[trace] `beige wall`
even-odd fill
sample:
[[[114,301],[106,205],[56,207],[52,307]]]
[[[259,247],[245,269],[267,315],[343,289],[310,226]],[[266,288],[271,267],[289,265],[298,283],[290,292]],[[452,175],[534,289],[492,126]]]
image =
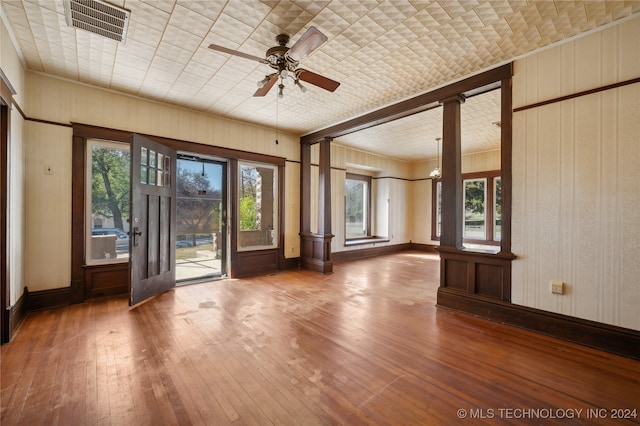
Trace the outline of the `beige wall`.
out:
[[[332,183],[332,232],[334,236],[332,243],[332,253],[350,250],[360,250],[380,246],[407,243],[411,240],[414,213],[412,188],[413,184],[410,180],[411,167],[410,163],[395,160],[365,152],[346,148],[336,139],[331,147]],[[389,238],[389,242],[358,245],[349,247],[345,247],[344,189],[347,172],[372,176],[372,234]],[[317,231],[317,167],[312,169],[312,208],[311,213],[312,231]],[[312,164],[318,164],[318,144],[312,148]]]
[[[10,106],[11,137],[9,141],[10,156],[9,161],[8,232],[8,259],[10,275],[9,280],[9,302],[12,306],[24,292],[25,282],[24,278],[25,268],[24,246],[26,221],[24,215],[25,210],[24,147],[24,134],[25,122],[17,108],[24,109],[24,71],[17,52],[14,48],[3,21],[0,21],[0,67],[17,93],[14,96],[14,105]]]
[[[514,113],[513,164],[513,251],[518,257],[513,266],[513,303],[577,317],[640,330],[640,259],[640,191],[640,84],[627,86]],[[640,17],[536,54],[516,62],[513,84],[514,108],[590,89],[640,76]],[[551,295],[550,280],[563,280],[566,284],[566,295]]]
[[[71,276],[71,196],[72,128],[57,126],[27,121],[25,135],[25,213],[24,217],[26,228],[24,243],[24,254],[28,266],[25,271],[24,281],[30,292],[70,286]],[[51,174],[44,173],[47,168],[51,169]]]

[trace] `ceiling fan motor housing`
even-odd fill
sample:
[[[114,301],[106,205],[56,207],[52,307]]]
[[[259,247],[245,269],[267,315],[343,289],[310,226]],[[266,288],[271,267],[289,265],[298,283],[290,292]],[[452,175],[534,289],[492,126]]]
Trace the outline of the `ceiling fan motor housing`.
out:
[[[284,70],[295,72],[298,65],[298,61],[295,61],[286,55],[290,48],[286,46],[290,39],[288,35],[284,34],[276,35],[276,41],[279,45],[268,49],[266,53],[266,60],[271,68],[278,70],[280,72]]]

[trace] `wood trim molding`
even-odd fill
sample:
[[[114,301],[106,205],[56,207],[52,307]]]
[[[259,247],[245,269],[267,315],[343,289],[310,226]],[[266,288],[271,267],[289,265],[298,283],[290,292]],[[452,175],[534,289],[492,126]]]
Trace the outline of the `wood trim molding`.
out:
[[[398,244],[388,245],[358,249],[335,252],[332,253],[332,258],[334,263],[338,263],[386,255],[403,251],[410,250],[412,247],[411,243],[406,243],[402,244]]]
[[[640,82],[640,77],[635,78],[607,85],[591,89],[582,91],[576,93],[554,98],[532,104],[519,107],[513,109],[513,113],[518,112],[547,105],[550,104],[572,99],[579,97],[613,89]]]
[[[404,251],[413,250],[437,254],[437,246],[419,243],[410,242],[408,243],[394,244],[381,246],[335,252],[331,253],[334,263],[340,263],[355,260],[380,256]]]
[[[438,289],[437,304],[442,307],[455,310],[512,326],[522,328],[556,338],[631,358],[640,360],[640,331],[610,325],[527,307],[480,296],[467,294],[463,292],[442,287]]]
[[[28,296],[26,300],[27,307],[27,311],[34,311],[70,305],[72,302],[72,291],[71,287],[64,287],[66,288],[61,288],[37,291],[35,292],[28,292]]]
[[[0,79],[0,195],[0,307],[1,311],[0,326],[0,343],[9,342],[11,333],[9,303],[10,305],[10,258],[11,254],[8,247],[9,243],[9,201],[11,187],[10,182],[11,178],[10,171],[10,157],[11,119],[10,106],[13,101],[13,92],[6,80],[3,72]]]
[[[486,253],[440,245],[437,250],[440,255],[440,287],[462,291],[472,295],[495,298],[507,302],[511,300],[511,264],[515,256],[509,253]]]
[[[25,290],[21,296],[18,299],[15,304],[7,308],[8,314],[9,331],[7,343],[11,340],[15,334],[25,318],[27,314],[27,307],[28,291],[25,287]]]
[[[333,264],[331,248],[331,241],[334,235],[330,234],[318,234],[307,232],[300,232],[301,242],[301,247],[300,268],[306,269],[322,273],[331,273],[333,270]]]
[[[469,97],[497,88],[502,80],[511,78],[513,74],[513,64],[509,63],[478,74],[435,90],[352,119],[301,137],[301,144],[314,144],[326,137],[336,138],[351,133],[431,109],[439,106],[441,100],[458,95]]]

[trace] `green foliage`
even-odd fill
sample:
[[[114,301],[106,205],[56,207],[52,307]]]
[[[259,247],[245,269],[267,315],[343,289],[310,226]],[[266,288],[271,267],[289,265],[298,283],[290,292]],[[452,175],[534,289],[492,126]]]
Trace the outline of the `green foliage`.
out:
[[[92,156],[92,214],[113,218],[115,228],[123,229],[123,217],[129,217],[130,193],[130,154],[127,150],[99,147],[93,149]]]
[[[465,210],[472,213],[479,214],[483,214],[485,210],[485,180],[472,180],[465,182]]]
[[[255,197],[249,194],[242,197],[240,200],[239,210],[240,214],[240,219],[239,223],[241,231],[258,230],[258,214]]]

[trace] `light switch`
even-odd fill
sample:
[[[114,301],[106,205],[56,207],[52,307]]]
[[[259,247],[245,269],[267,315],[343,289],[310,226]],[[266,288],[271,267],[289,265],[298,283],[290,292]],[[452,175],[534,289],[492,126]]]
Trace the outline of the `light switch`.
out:
[[[552,282],[551,280],[551,289],[553,294],[563,294],[564,292],[564,283],[561,281],[557,280],[553,280]]]

